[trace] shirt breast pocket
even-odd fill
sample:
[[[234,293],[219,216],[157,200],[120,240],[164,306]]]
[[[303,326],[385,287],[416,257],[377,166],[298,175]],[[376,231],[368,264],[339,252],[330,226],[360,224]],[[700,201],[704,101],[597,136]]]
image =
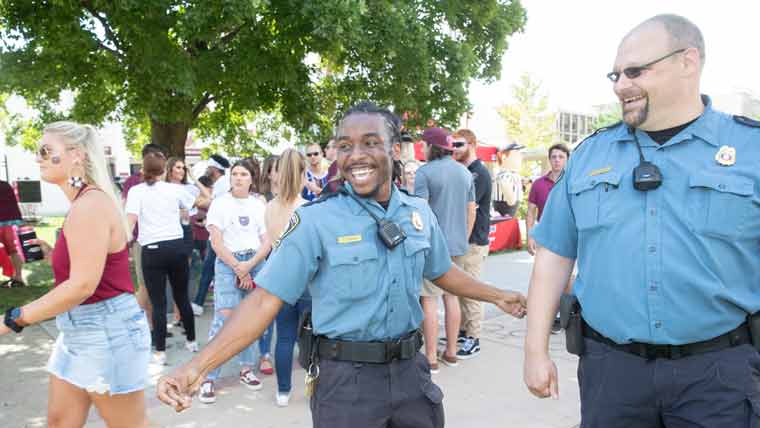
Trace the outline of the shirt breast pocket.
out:
[[[349,300],[360,300],[375,294],[377,287],[376,279],[378,278],[379,262],[377,246],[371,242],[350,245],[342,244],[327,248],[328,260],[330,268],[328,290],[334,290],[337,298]]]
[[[593,229],[605,225],[610,224],[613,219],[611,213],[611,206],[610,201],[618,190],[621,178],[619,174],[613,173],[607,173],[603,175],[587,177],[583,177],[570,183],[570,196],[571,204],[575,218],[576,226],[579,231]]]
[[[410,236],[404,241],[404,249],[410,277],[410,281],[407,281],[413,292],[418,294],[422,282],[427,254],[431,244],[423,237],[417,238]]]
[[[689,214],[693,229],[700,234],[713,237],[732,240],[743,236],[746,224],[753,210],[757,211],[758,207],[754,200],[754,183],[752,179],[738,175],[709,174],[703,173],[690,176],[689,181]]]

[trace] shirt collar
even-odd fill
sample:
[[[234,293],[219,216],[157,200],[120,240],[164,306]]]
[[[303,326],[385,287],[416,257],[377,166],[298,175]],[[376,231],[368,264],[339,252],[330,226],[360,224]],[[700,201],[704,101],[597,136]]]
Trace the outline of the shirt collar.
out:
[[[543,178],[544,178],[550,182],[556,184],[556,181],[552,180],[551,177],[551,169],[548,173],[543,176]],[[562,171],[559,176],[560,178],[562,175]]]
[[[384,210],[379,203],[373,199],[369,198],[365,198],[357,195],[349,183],[347,181],[343,186],[346,191],[358,197],[365,207],[370,210],[376,215],[381,218],[387,217],[391,217],[400,206],[405,205],[411,205],[409,196],[399,190],[395,184],[391,183],[391,195],[388,208]],[[347,203],[353,215],[361,215],[365,213],[365,209],[352,198],[348,197]]]
[[[704,110],[701,116],[694,122],[681,132],[679,136],[662,145],[663,147],[677,144],[695,137],[717,147],[719,143],[717,136],[717,130],[719,123],[719,114],[712,107],[712,102],[709,96],[705,95],[700,95],[704,106]],[[633,142],[634,138],[626,124],[622,123],[611,131],[614,139],[620,142]],[[642,146],[658,146],[643,130],[636,129],[636,133]]]

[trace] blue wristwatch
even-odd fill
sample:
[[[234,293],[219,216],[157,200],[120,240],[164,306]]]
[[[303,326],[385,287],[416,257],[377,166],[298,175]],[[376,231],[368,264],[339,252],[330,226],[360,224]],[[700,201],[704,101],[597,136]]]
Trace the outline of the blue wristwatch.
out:
[[[16,320],[21,317],[21,309],[17,307],[11,308],[6,311],[4,320],[4,324],[9,328],[15,332],[20,333],[24,327],[16,323]]]

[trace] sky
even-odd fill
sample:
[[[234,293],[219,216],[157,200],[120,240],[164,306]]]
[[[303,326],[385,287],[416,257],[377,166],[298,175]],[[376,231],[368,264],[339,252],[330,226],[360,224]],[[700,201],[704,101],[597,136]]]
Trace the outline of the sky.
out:
[[[508,50],[502,60],[501,79],[491,84],[475,82],[470,86],[470,100],[473,105],[474,118],[469,124],[482,141],[497,143],[505,137],[496,108],[510,101],[511,89],[521,74],[528,73],[535,81],[539,81],[553,109],[559,108],[582,112],[591,112],[594,105],[615,102],[611,83],[604,77],[611,69],[619,42],[628,31],[647,18],[662,13],[674,13],[687,17],[701,29],[705,42],[706,59],[702,81],[702,92],[708,94],[723,94],[738,90],[749,90],[760,96],[760,25],[756,24],[760,13],[760,0],[723,0],[719,2],[703,0],[635,0],[631,1],[611,0],[567,0],[561,1],[539,0],[521,0],[528,17],[525,31],[510,38]]]

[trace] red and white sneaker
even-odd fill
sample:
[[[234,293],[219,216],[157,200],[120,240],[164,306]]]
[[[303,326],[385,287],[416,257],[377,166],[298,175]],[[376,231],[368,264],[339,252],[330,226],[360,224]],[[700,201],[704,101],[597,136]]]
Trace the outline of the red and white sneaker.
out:
[[[259,379],[255,375],[252,369],[247,369],[240,372],[240,383],[252,390],[259,390],[263,388],[263,385]]]

